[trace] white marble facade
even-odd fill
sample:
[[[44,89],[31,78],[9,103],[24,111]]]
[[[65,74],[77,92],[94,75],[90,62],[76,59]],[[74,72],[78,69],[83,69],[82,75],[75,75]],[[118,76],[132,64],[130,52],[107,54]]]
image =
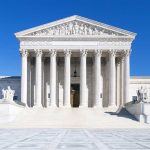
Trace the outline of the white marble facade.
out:
[[[136,34],[125,30],[114,27],[79,16],[73,16],[67,18],[19,32],[15,34],[20,42],[20,50],[22,58],[22,67],[21,90],[21,101],[30,107],[36,106],[41,107],[72,107],[71,100],[75,100],[72,97],[72,88],[77,87],[78,96],[75,98],[79,100],[78,107],[97,107],[120,106],[130,101],[129,95],[130,69],[130,60],[131,46]]]

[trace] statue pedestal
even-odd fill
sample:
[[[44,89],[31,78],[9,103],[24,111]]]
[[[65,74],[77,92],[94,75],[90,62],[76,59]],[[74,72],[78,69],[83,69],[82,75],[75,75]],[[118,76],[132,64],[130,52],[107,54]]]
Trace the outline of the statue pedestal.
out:
[[[142,102],[134,103],[134,104],[131,102],[127,104],[126,105],[125,107],[127,111],[135,117],[138,121],[150,124],[150,103],[146,103]]]
[[[14,120],[17,114],[21,112],[25,106],[21,105],[18,104],[13,101],[5,100],[1,99],[0,102],[0,121],[1,123],[5,122],[9,122]]]

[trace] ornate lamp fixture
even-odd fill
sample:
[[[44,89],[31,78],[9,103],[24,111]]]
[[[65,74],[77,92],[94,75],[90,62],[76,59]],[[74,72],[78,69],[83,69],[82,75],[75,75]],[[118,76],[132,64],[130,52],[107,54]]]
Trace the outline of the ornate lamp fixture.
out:
[[[74,77],[77,77],[76,64],[75,66]]]

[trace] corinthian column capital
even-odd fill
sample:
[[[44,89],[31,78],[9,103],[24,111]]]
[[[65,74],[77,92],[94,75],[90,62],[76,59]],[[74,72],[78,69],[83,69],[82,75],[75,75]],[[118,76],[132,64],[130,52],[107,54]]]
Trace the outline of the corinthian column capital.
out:
[[[108,51],[108,52],[110,56],[115,56],[116,54],[116,50],[112,49]]]
[[[64,52],[65,57],[66,57],[71,55],[71,51],[67,49],[65,49]]]
[[[131,50],[125,49],[127,50],[123,50],[123,55],[124,57],[129,56],[131,52],[129,51]]]
[[[50,49],[49,52],[50,56],[53,57],[57,55],[57,51],[54,49]]]
[[[27,57],[29,53],[28,52],[26,49],[22,49],[21,48],[20,53],[22,57]]]
[[[102,54],[102,50],[98,49],[97,48],[94,52],[95,56],[101,56]]]
[[[82,49],[80,50],[80,54],[82,57],[87,55],[87,51],[88,50]]]
[[[37,57],[42,57],[42,55],[43,53],[41,49],[37,49],[36,48],[35,53]]]

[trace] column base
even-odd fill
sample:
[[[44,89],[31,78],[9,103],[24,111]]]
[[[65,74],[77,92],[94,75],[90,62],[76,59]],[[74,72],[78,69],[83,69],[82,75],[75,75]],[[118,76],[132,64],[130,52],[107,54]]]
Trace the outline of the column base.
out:
[[[111,105],[108,105],[108,107],[116,108],[118,106],[114,104]]]
[[[88,105],[80,105],[79,108],[88,108]]]
[[[115,105],[111,105],[109,106],[108,107],[109,111],[117,111],[118,109],[119,108]]]
[[[58,108],[57,105],[49,105],[51,106],[47,106],[50,108]]]
[[[34,105],[33,108],[43,108],[43,106],[41,105]]]
[[[71,108],[73,106],[69,105],[64,105],[63,108]]]
[[[103,109],[103,106],[99,105],[94,105],[93,108],[96,108]]]

